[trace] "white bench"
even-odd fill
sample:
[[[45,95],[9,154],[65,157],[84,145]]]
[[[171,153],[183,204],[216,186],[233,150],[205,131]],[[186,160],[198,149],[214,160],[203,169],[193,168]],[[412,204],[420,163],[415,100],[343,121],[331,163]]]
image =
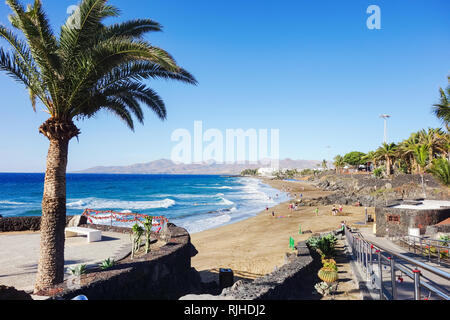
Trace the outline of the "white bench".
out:
[[[101,231],[92,229],[76,227],[68,227],[70,228],[65,228],[65,236],[68,237],[74,237],[78,235],[78,234],[82,234],[87,235],[87,243],[92,242],[101,241],[102,237]]]

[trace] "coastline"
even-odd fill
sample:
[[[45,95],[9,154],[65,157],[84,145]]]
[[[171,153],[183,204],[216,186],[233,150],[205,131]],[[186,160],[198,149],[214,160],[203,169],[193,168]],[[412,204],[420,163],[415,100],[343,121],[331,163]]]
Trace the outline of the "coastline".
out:
[[[307,240],[312,234],[334,230],[338,228],[343,220],[352,223],[364,220],[364,208],[349,206],[344,206],[343,212],[345,216],[332,216],[331,211],[332,206],[319,206],[319,217],[315,213],[316,207],[302,206],[296,211],[291,211],[288,204],[301,194],[303,199],[312,199],[332,193],[317,189],[309,184],[301,181],[290,181],[272,180],[265,178],[258,178],[264,183],[283,192],[284,189],[291,194],[292,199],[262,211],[257,215],[234,223],[192,234],[191,239],[199,254],[192,258],[192,267],[196,268],[201,274],[204,282],[216,280],[220,268],[228,268],[232,269],[237,279],[255,279],[271,272],[285,264],[285,256],[289,251],[289,238],[293,237],[295,242]],[[298,234],[301,226],[302,234]],[[371,214],[374,208],[369,208]]]

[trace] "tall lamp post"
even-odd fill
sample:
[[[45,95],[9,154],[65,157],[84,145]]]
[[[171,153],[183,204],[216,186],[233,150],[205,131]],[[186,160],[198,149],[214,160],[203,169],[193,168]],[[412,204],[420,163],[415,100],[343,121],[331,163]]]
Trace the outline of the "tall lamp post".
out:
[[[384,119],[384,143],[387,143],[387,119],[388,119],[392,116],[385,114],[383,114],[379,117]]]

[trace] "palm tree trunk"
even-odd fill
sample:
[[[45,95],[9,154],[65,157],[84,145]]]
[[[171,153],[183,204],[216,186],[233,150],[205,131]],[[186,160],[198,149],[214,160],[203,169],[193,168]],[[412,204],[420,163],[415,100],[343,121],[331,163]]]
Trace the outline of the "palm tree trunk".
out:
[[[409,158],[411,158],[411,172],[412,174],[416,174],[417,173],[417,169],[416,160],[414,156],[413,155]]]
[[[64,278],[64,249],[65,237],[64,232],[66,221],[66,172],[69,140],[51,138],[47,159],[47,165],[45,177],[43,198],[42,203],[42,215],[40,233],[40,257],[38,265],[38,272],[35,287],[35,292],[45,289],[51,286],[62,282]]]
[[[392,175],[391,174],[391,167],[390,158],[388,157],[386,157],[386,171],[388,176]]]

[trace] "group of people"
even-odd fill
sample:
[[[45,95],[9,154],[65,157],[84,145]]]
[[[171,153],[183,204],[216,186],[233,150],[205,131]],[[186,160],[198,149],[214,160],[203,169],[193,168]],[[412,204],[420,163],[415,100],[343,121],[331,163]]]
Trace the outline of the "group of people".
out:
[[[299,205],[296,203],[290,203],[289,206],[289,210],[290,212],[297,211],[299,209]]]
[[[342,205],[339,206],[339,208],[338,210],[334,204],[332,210],[332,215],[335,216],[336,216],[338,212],[341,213],[342,213],[343,209]]]

